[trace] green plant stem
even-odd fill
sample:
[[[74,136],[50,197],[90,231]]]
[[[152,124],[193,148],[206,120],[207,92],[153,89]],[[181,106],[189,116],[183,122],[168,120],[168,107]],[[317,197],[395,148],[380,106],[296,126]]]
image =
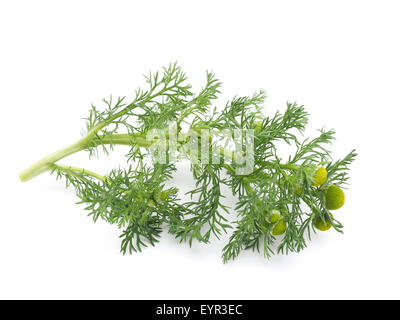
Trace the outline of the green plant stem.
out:
[[[24,182],[29,180],[47,171],[52,170],[52,165],[58,161],[70,155],[75,153],[86,149],[90,146],[97,146],[92,144],[94,134],[88,134],[88,135],[71,145],[57,151],[43,158],[30,166],[19,174],[20,180]],[[110,137],[110,136],[99,137],[98,141],[101,141],[102,144],[111,144],[131,145],[132,137],[127,134],[117,134]],[[139,139],[144,139],[139,135],[135,135]],[[138,143],[140,144],[140,140]]]
[[[167,91],[171,89],[171,87],[165,87],[158,92],[139,102],[129,104],[122,110],[105,121],[101,122],[91,129],[84,138],[69,146],[53,153],[35,163],[23,171],[19,174],[20,180],[24,182],[29,180],[51,169],[51,164],[56,162],[74,153],[88,148],[94,137],[105,127],[117,119],[125,115],[140,105],[150,101]],[[117,138],[117,144],[128,144],[128,139],[126,139],[120,135],[115,136],[122,138],[119,142]],[[113,141],[102,141],[103,144],[116,143]]]
[[[47,156],[36,162],[26,169],[19,174],[20,180],[24,182],[29,180],[41,174],[42,173],[52,169],[51,165],[56,162],[72,154],[82,150],[87,147],[87,141],[86,137],[67,147],[57,151]]]
[[[280,169],[290,170],[294,170],[296,171],[300,169],[300,167],[291,163],[279,163],[278,166],[276,162],[269,161],[265,161],[260,163],[260,166],[270,167],[274,167],[279,166]]]
[[[101,136],[100,134],[95,140],[96,129],[89,132],[88,135],[73,144],[55,152],[47,156],[33,164],[19,174],[20,180],[24,182],[29,180],[47,171],[52,170],[52,164],[72,154],[86,149],[90,147],[95,147],[101,144],[106,145],[112,144],[119,145],[131,145],[135,143],[140,147],[144,147],[146,148],[152,145],[155,141],[150,141],[145,138],[145,134],[141,133],[137,133],[132,135],[128,134],[117,134]],[[234,151],[225,149],[222,147],[218,147],[218,152],[223,156],[229,154],[231,159],[233,158]],[[298,170],[299,167],[290,163],[285,164],[279,164],[280,169],[294,170]],[[261,166],[271,167],[276,166],[276,162],[262,162]],[[249,184],[245,189],[249,192],[252,190]],[[234,170],[231,166],[230,169],[226,169],[234,174]],[[87,174],[88,170],[82,168]],[[100,126],[98,130],[101,130],[102,126]]]
[[[106,177],[92,171],[82,168],[58,164],[53,166],[63,171],[77,173],[87,175],[92,177],[103,182],[106,181]]]

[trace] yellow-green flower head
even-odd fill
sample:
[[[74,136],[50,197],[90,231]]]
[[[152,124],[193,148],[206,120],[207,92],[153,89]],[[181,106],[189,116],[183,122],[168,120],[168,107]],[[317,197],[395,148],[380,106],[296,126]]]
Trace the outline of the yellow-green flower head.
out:
[[[329,230],[332,226],[330,222],[326,220],[325,221],[321,218],[318,216],[313,220],[313,224],[315,228],[321,231],[325,231]]]
[[[295,191],[295,194],[299,196],[303,193],[303,189],[299,186],[297,188],[296,186],[294,193]]]
[[[160,189],[153,192],[153,199],[158,203],[163,203],[166,199],[167,197],[167,193],[163,191]]]
[[[262,127],[262,123],[259,121],[255,121],[253,127],[254,131],[254,135],[258,135],[261,131]]]
[[[153,208],[157,205],[155,203],[152,199],[148,199],[147,202],[147,206]]]
[[[320,186],[324,184],[327,179],[327,175],[328,175],[327,171],[324,167],[320,167],[315,171],[314,180],[315,178],[313,185],[316,186]]]
[[[327,188],[325,196],[326,202],[326,208],[329,210],[335,210],[340,208],[344,205],[345,201],[345,195],[343,191],[339,186],[335,185],[331,185]]]
[[[271,211],[271,215],[269,219],[267,220],[271,223],[276,223],[279,219],[281,215],[279,210],[274,209]]]
[[[276,235],[275,236],[284,234],[286,232],[287,226],[285,222],[284,218],[281,218],[275,226],[273,227],[272,231],[272,235]]]

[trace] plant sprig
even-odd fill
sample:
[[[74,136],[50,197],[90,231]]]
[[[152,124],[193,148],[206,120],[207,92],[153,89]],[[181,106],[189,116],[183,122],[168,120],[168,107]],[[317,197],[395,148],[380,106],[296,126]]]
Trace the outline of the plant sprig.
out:
[[[92,105],[86,120],[86,127],[82,139],[67,147],[49,155],[34,164],[20,174],[21,181],[27,181],[48,170],[66,181],[66,185],[75,188],[79,201],[94,221],[102,219],[123,229],[121,236],[121,252],[128,253],[140,251],[148,245],[155,245],[159,240],[164,227],[181,242],[188,242],[191,246],[194,240],[207,244],[213,237],[220,238],[223,233],[231,232],[229,240],[222,252],[224,262],[234,259],[244,250],[250,249],[261,252],[268,258],[275,253],[299,252],[307,246],[307,240],[316,229],[332,227],[340,233],[343,227],[327,208],[328,187],[332,185],[343,186],[348,183],[348,171],[357,154],[354,150],[340,160],[333,162],[329,148],[334,139],[334,130],[321,130],[318,137],[311,139],[301,139],[309,117],[303,106],[290,102],[283,113],[277,112],[271,116],[263,116],[263,104],[267,96],[262,90],[251,96],[235,97],[220,110],[212,104],[220,92],[221,84],[211,72],[207,73],[205,87],[197,94],[193,93],[185,75],[177,64],[173,63],[161,71],[146,75],[147,89],[137,89],[132,101],[128,103],[126,97],[104,99],[105,108],[101,109]],[[130,166],[126,169],[116,168],[104,176],[87,169],[58,164],[60,160],[74,153],[84,150],[88,151],[90,156],[99,156],[99,150],[108,155],[116,144],[128,146],[126,156]],[[235,160],[236,155],[247,155],[250,151],[248,143],[241,152],[230,151],[218,135],[219,131],[233,134],[238,130],[249,134],[254,144],[254,168],[246,174],[238,174],[239,165]],[[195,184],[194,189],[188,192],[191,200],[184,202],[178,198],[178,187],[168,187],[176,170],[175,163],[183,158],[194,160],[190,167]],[[174,139],[166,129],[172,123],[176,123],[178,144],[174,147],[184,155],[179,158],[167,156],[165,163],[149,162],[154,157],[153,148],[163,140],[170,142]],[[235,208],[228,208],[223,202],[222,185],[228,186],[238,199]],[[193,157],[184,143],[191,143],[204,153],[204,144],[208,160],[218,158],[216,163],[197,161],[203,159],[197,154]],[[283,142],[294,146],[297,150],[285,161],[280,158],[278,144]],[[324,182],[316,185],[316,171],[321,167],[328,172]],[[156,129],[163,130],[162,135],[156,138],[149,138],[149,133]],[[167,151],[173,147],[167,144]],[[279,216],[277,221],[272,215]],[[202,130],[208,130],[205,136]]]

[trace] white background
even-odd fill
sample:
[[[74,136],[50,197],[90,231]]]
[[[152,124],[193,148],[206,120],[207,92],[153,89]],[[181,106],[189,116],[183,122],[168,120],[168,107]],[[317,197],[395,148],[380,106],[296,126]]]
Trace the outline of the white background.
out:
[[[0,222],[0,298],[55,298],[190,299],[199,298],[253,299],[400,298],[399,169],[398,145],[400,70],[399,1],[96,1],[0,1],[0,128],[1,135]],[[204,83],[205,70],[213,70],[223,82],[220,105],[235,95],[247,95],[262,87],[267,91],[266,115],[283,109],[286,101],[303,103],[312,117],[307,134],[315,135],[320,127],[336,128],[337,140],[333,147],[335,157],[342,157],[354,147],[360,155],[352,167],[346,205],[336,213],[345,226],[344,236],[332,231],[318,234],[303,253],[275,257],[268,261],[258,254],[244,251],[236,261],[223,265],[220,256],[225,240],[213,240],[211,245],[196,245],[191,249],[166,233],[158,245],[131,256],[122,256],[119,252],[119,229],[101,222],[95,224],[88,218],[71,190],[66,191],[62,182],[46,174],[24,184],[18,180],[18,172],[43,156],[78,139],[90,105],[111,94],[132,97],[135,87],[145,84],[141,75],[177,60],[197,89]],[[104,174],[113,167],[124,163],[123,150],[119,150],[108,159],[88,161],[86,152],[64,159],[62,163],[90,167]],[[183,169],[174,182],[185,191],[192,182]]]

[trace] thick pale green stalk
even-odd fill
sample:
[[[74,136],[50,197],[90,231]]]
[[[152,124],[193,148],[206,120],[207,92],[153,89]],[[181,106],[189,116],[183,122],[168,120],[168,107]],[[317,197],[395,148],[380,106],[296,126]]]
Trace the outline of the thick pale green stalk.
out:
[[[20,180],[24,182],[29,180],[45,172],[53,169],[52,165],[58,161],[74,153],[87,149],[89,145],[92,146],[91,141],[93,138],[93,134],[88,134],[87,136],[73,144],[55,152],[47,156],[33,164],[19,174]],[[132,138],[127,134],[116,134],[111,137],[107,136],[99,139],[103,144],[111,144],[131,145]],[[138,135],[136,135],[135,138],[138,145],[142,145],[146,143],[145,139]]]
[[[143,147],[147,148],[155,142],[147,140],[146,141],[145,134],[139,133],[131,135],[127,134],[119,134],[101,136],[93,142],[92,141],[96,131],[100,128],[96,128],[87,134],[88,135],[75,143],[67,147],[57,151],[47,156],[33,164],[19,174],[21,181],[25,182],[45,172],[54,169],[53,165],[58,161],[72,154],[86,149],[89,147],[95,147],[100,144],[131,145],[134,141],[139,147]],[[229,155],[228,157],[233,158],[234,152],[218,146],[218,152],[224,156]],[[298,170],[298,166],[291,164],[280,164],[279,166],[283,169],[294,170]],[[265,162],[261,165],[268,166],[275,166],[275,162]],[[84,169],[86,173],[91,171]],[[249,186],[249,192],[251,187]]]
[[[56,162],[74,153],[82,150],[87,147],[87,142],[85,138],[67,147],[57,151],[47,156],[33,164],[19,174],[20,180],[24,182],[29,180],[39,175],[44,172],[52,169],[51,165]]]

